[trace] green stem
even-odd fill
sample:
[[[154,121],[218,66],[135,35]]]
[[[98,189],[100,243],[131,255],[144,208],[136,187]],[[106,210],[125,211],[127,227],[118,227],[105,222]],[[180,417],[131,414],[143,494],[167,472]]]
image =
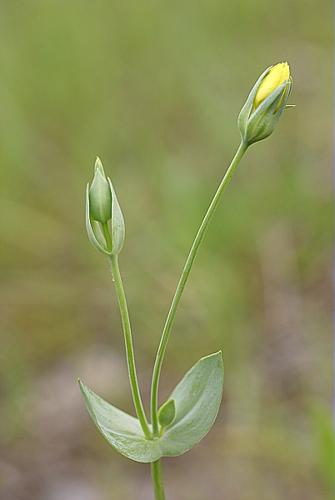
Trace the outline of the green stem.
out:
[[[151,417],[154,436],[158,436],[159,432],[158,418],[157,414],[158,406],[158,389],[161,370],[166,349],[178,305],[188,278],[199,247],[205,234],[207,228],[218,205],[225,188],[231,179],[232,175],[244,154],[248,146],[242,142],[239,147],[217,190],[199,228],[187,258],[176,289],[165,323],[157,352],[152,376],[151,395]]]
[[[137,416],[139,420],[145,436],[149,439],[151,438],[151,433],[145,413],[143,405],[137,377],[133,341],[127,303],[119,267],[117,254],[110,257],[112,271],[121,317],[125,343],[128,371],[132,395]]]
[[[155,500],[165,500],[165,496],[163,484],[161,465],[161,461],[157,459],[157,461],[151,463],[151,470],[153,485],[154,483]]]

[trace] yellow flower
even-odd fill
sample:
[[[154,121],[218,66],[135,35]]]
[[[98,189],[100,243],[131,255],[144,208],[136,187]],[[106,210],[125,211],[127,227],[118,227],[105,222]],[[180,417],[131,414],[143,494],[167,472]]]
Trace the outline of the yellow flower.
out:
[[[290,70],[288,62],[283,62],[277,64],[272,67],[261,83],[257,91],[254,101],[254,110],[277,88],[285,82],[290,79]]]

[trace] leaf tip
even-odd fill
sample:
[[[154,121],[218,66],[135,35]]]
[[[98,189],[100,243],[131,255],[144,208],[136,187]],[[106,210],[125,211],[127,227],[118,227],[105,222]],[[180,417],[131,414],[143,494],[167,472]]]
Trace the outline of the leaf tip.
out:
[[[80,390],[84,397],[86,397],[87,388],[80,378],[77,379],[77,380]]]
[[[212,353],[201,358],[200,361],[210,360],[210,359],[214,358],[218,358],[222,359],[222,350],[219,350],[218,352]]]

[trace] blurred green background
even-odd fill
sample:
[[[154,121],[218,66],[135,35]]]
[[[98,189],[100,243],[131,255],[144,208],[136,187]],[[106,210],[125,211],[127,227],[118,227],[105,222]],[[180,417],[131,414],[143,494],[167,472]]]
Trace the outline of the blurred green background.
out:
[[[149,467],[127,461],[105,443],[88,418],[76,384],[77,375],[100,394],[121,408],[132,412],[118,311],[106,260],[89,244],[84,227],[84,190],[98,153],[115,186],[126,220],[127,239],[120,260],[134,329],[139,373],[146,402],[153,360],[162,324],[189,246],[205,209],[240,139],[235,120],[254,81],[268,65],[288,59],[295,80],[291,100],[297,107],[286,112],[272,137],[250,148],[224,198],[196,262],[177,317],[164,366],[161,393],[162,401],[186,370],[200,357],[222,348],[225,362],[225,387],[222,407],[215,427],[201,444],[184,456],[164,461],[168,498],[178,500],[299,500],[332,499],[332,458],[330,417],[331,397],[331,307],[332,209],[331,138],[332,122],[332,5],[330,1],[288,0],[273,3],[263,0],[154,1],[4,0],[0,2],[0,146],[1,275],[0,320],[1,324],[0,379],[1,415],[0,500],[151,500]]]

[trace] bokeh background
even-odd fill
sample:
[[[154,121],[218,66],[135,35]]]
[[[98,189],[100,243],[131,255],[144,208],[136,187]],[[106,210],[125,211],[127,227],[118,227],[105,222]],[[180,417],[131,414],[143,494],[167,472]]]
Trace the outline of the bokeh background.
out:
[[[240,139],[235,120],[254,81],[269,64],[288,59],[295,80],[291,101],[297,108],[288,110],[271,138],[250,148],[226,194],[197,259],[175,323],[164,366],[161,393],[162,402],[186,370],[202,356],[222,348],[225,362],[225,387],[222,407],[215,427],[201,444],[180,458],[164,460],[168,498],[176,500],[299,500],[332,499],[331,397],[331,320],[332,200],[331,148],[332,112],[332,6],[330,1],[286,0],[270,4],[268,0],[138,1],[1,0],[0,8],[0,149],[1,273],[0,294],[1,347],[0,352],[1,415],[0,500],[152,500],[149,467],[122,458],[100,437],[85,411],[76,382],[78,376],[109,401],[132,413],[119,317],[106,260],[89,244],[84,227],[84,191],[98,153],[115,186],[126,219],[127,239],[120,260],[134,329],[139,374],[147,403],[153,360],[161,329],[183,262],[203,213]]]

